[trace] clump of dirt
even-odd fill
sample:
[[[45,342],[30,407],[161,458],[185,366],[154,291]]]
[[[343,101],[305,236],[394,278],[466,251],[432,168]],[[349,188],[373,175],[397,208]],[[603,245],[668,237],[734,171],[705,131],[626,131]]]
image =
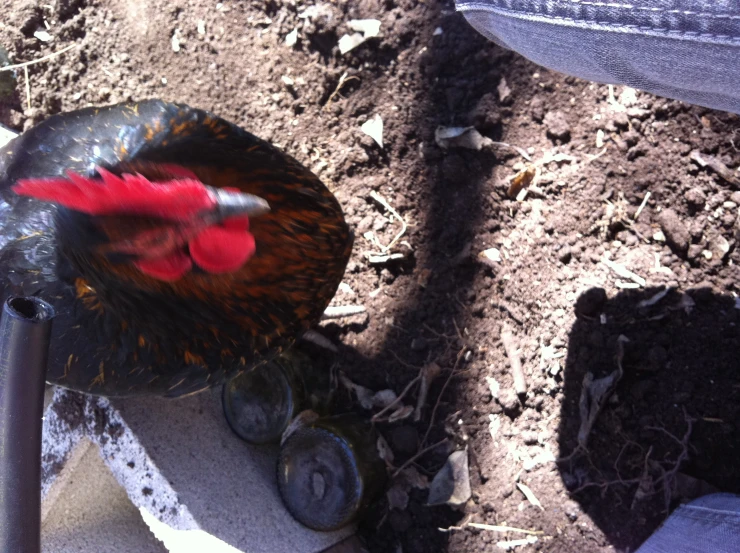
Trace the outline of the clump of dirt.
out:
[[[454,449],[468,448],[473,497],[459,509],[427,506],[427,489],[411,487],[405,508],[390,509],[384,500],[362,524],[361,536],[370,551],[471,553],[490,550],[499,540],[520,538],[464,525],[468,521],[538,530],[537,542],[518,551],[591,552],[635,549],[680,501],[711,488],[740,493],[740,472],[736,469],[740,383],[735,368],[740,346],[737,327],[739,189],[731,177],[740,162],[739,117],[661,99],[639,92],[585,82],[545,70],[478,37],[448,1],[397,0],[244,2],[81,0],[44,5],[22,0],[1,0],[0,40],[14,63],[33,60],[75,44],[75,49],[29,67],[29,98],[21,70],[15,93],[0,106],[0,122],[21,131],[52,114],[85,106],[156,97],[211,110],[285,149],[318,174],[336,193],[358,238],[338,302],[365,305],[367,320],[329,323],[323,331],[340,345],[339,366],[349,379],[374,391],[390,388],[399,393],[431,362],[443,369],[433,382],[421,418],[379,423],[399,466],[442,440],[410,465],[430,479]],[[624,375],[593,426],[586,451],[576,451],[582,382],[589,371],[597,378],[614,371],[618,337],[625,336]],[[436,128],[470,125],[490,141],[479,149],[438,147]],[[352,19],[380,19],[381,34],[341,56],[337,44]],[[500,334],[504,323],[512,329],[526,377],[527,394],[517,398]],[[370,193],[381,196],[409,226],[392,250],[399,258],[380,261],[364,255],[394,240],[402,225]],[[537,174],[525,197],[508,197],[510,178],[533,164]],[[359,128],[378,114],[383,120],[383,148]],[[33,37],[48,24],[51,42]],[[651,305],[643,303],[669,287],[672,291]],[[520,483],[537,498],[542,508],[527,500]],[[285,38],[295,30],[298,39],[292,47]],[[415,405],[416,388],[404,403]],[[477,254],[495,248],[485,261]]]

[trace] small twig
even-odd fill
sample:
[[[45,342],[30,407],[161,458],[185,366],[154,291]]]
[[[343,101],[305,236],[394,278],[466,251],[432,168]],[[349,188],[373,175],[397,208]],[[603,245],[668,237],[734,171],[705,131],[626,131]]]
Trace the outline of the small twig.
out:
[[[645,207],[651,195],[651,191],[647,191],[641,204],[635,214],[633,220],[636,221],[641,213]]]
[[[467,347],[463,347],[457,354],[455,363],[437,398],[430,417],[430,421],[424,436],[421,442],[423,446],[426,441],[430,433],[433,426],[437,410],[439,406],[441,399],[458,367],[459,363],[463,356],[463,354]]]
[[[471,527],[483,530],[491,531],[504,532],[516,532],[531,535],[541,535],[545,533],[542,531],[535,531],[527,530],[515,527],[484,524],[480,523],[471,522],[466,525]]]
[[[334,353],[338,353],[338,349],[329,339],[318,332],[312,329],[311,329],[303,333],[302,338]]]
[[[402,471],[413,463],[419,458],[425,454],[441,445],[446,444],[449,439],[445,438],[438,442],[419,451],[413,456],[404,463],[397,469],[392,473],[392,478],[396,478]]]
[[[380,411],[374,415],[371,419],[372,422],[376,422],[387,412],[396,406],[405,396],[411,389],[421,378],[421,374],[420,374],[410,381],[398,397],[392,402]]]
[[[346,305],[348,306],[328,306],[321,317],[321,320],[325,320],[336,319],[364,313],[367,309],[363,306]]]
[[[614,262],[606,257],[602,257],[601,262],[619,276],[629,279],[636,283],[642,287],[646,287],[646,280],[638,275],[627,269],[623,266]]]
[[[29,110],[31,109],[31,105],[30,84],[29,75],[27,66],[24,66],[25,88],[27,103],[27,109]]]
[[[383,253],[388,252],[400,239],[405,233],[407,229],[407,225],[405,221],[395,209],[381,196],[376,191],[371,191],[369,195],[374,200],[382,205],[387,210],[401,223],[402,227],[400,231],[387,246],[381,246]]]
[[[515,150],[518,154],[528,161],[532,163],[532,158],[523,148],[510,144],[503,142],[492,141],[488,143],[493,146],[497,146],[506,147]]]
[[[330,96],[325,104],[321,109],[325,109],[334,99],[339,93],[342,87],[348,82],[352,80],[361,80],[356,76],[348,76],[347,72],[344,72],[341,76],[335,89]]]
[[[465,521],[458,526],[452,526],[445,528],[438,528],[439,531],[444,532],[449,532],[455,530],[462,530],[468,527],[475,528],[481,530],[505,533],[511,532],[520,533],[528,535],[541,535],[545,533],[542,531],[533,531],[510,526],[494,525],[472,522],[468,521],[473,515],[469,515]]]
[[[527,384],[520,357],[518,351],[518,345],[512,330],[508,325],[504,324],[500,334],[502,343],[506,352],[507,357],[509,358],[511,370],[514,382],[514,389],[519,397],[526,396],[527,390]]]
[[[421,413],[426,403],[428,392],[431,384],[441,371],[441,369],[437,363],[433,362],[421,369],[421,382],[416,407],[414,411],[414,421],[417,422],[421,419]]]
[[[77,47],[77,44],[73,44],[63,49],[45,56],[36,60],[34,60],[17,64],[0,67],[0,72],[13,70],[25,67],[46,61],[52,58],[62,54]]]

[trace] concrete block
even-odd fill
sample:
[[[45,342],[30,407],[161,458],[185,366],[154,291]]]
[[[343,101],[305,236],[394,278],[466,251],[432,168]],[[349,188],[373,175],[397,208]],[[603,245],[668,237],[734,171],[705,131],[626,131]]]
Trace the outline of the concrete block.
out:
[[[181,399],[137,398],[116,401],[114,407],[108,400],[57,389],[45,413],[42,449],[42,488],[44,523],[59,509],[65,509],[70,496],[68,488],[89,472],[82,461],[87,458],[87,448],[98,451],[106,466],[150,529],[171,553],[206,551],[217,553],[313,553],[327,549],[353,533],[352,528],[330,533],[314,532],[298,524],[285,509],[276,487],[277,446],[251,446],[238,439],[230,430],[223,416],[218,389]]]
[[[152,535],[137,509],[131,503],[124,489],[120,487],[110,471],[105,465],[97,448],[89,440],[83,439],[85,446],[78,448],[83,452],[75,471],[70,475],[67,485],[47,514],[42,527],[42,553],[77,553],[81,552],[116,553],[123,551],[135,551],[139,553],[167,553],[166,547]]]

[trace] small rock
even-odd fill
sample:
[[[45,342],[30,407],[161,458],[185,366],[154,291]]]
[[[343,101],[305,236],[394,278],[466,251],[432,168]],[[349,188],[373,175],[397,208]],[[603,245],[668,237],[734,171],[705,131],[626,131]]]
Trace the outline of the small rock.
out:
[[[409,499],[408,493],[404,485],[398,482],[390,488],[386,493],[386,497],[388,502],[388,505],[391,510],[404,510],[407,508]]]
[[[726,257],[730,250],[730,243],[721,235],[715,235],[709,240],[708,245],[708,249],[712,254],[714,259],[720,262]]]
[[[740,191],[734,191],[730,196],[729,200],[735,203],[735,204],[740,205]]]
[[[704,247],[700,244],[694,244],[689,247],[687,256],[687,260],[695,262],[698,261],[701,255]]]
[[[583,293],[576,301],[576,312],[584,316],[593,317],[597,316],[602,310],[607,298],[606,291],[602,288],[592,288]]]
[[[539,96],[534,97],[530,104],[530,109],[531,115],[533,120],[539,123],[542,122],[545,116],[544,100]]]
[[[568,264],[572,257],[572,252],[570,246],[562,247],[558,253],[558,259],[564,264]]]
[[[425,338],[421,337],[417,337],[417,338],[412,339],[411,345],[411,349],[415,351],[422,351],[426,349],[427,347],[427,342]]]
[[[628,129],[629,125],[629,118],[627,113],[619,111],[613,114],[607,126],[607,130],[611,130],[612,132],[616,130],[623,130]]]
[[[684,194],[684,198],[690,206],[696,209],[702,209],[706,202],[706,195],[701,188],[694,187],[689,190]]]
[[[665,236],[668,244],[676,254],[683,257],[686,253],[688,249],[690,237],[689,232],[686,226],[675,211],[669,208],[662,211],[658,217],[658,221]]]
[[[559,140],[566,143],[570,138],[570,125],[565,115],[562,111],[550,111],[545,116],[543,121],[547,129],[547,136],[553,140]]]
[[[689,226],[689,232],[693,241],[697,242],[701,239],[704,233],[707,223],[707,219],[703,217],[697,216],[692,218],[691,222]]]
[[[498,102],[493,92],[488,92],[482,96],[468,116],[472,126],[479,130],[484,132],[490,130],[501,122],[501,113]]]
[[[575,501],[569,500],[563,504],[563,510],[568,519],[573,522],[576,521],[581,511],[580,506]]]
[[[429,506],[446,504],[453,506],[459,506],[464,504],[471,498],[471,490],[467,450],[454,451],[448,458],[445,464],[435,476],[430,485],[428,500]]]
[[[502,407],[508,416],[513,417],[517,415],[521,407],[519,399],[516,393],[513,389],[506,389],[500,393],[498,398],[496,398],[498,402]]]
[[[501,116],[499,103],[493,93],[486,93],[480,99],[473,110],[469,114],[469,120],[470,124],[480,131],[485,132],[490,130],[501,123]]]
[[[497,91],[499,96],[499,100],[502,105],[507,105],[511,101],[512,92],[508,85],[506,78],[502,76],[500,81],[497,87]]]
[[[532,431],[526,431],[521,434],[524,445],[537,445],[538,441],[537,433]]]

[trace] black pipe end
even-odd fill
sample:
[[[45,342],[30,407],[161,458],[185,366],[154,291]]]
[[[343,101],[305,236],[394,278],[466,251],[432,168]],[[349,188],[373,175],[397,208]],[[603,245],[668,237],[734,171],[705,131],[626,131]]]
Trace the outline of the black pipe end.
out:
[[[53,318],[55,314],[54,308],[46,302],[36,297],[11,297],[7,300],[4,308],[7,313],[15,318],[22,319],[32,322],[42,322],[47,321]]]

